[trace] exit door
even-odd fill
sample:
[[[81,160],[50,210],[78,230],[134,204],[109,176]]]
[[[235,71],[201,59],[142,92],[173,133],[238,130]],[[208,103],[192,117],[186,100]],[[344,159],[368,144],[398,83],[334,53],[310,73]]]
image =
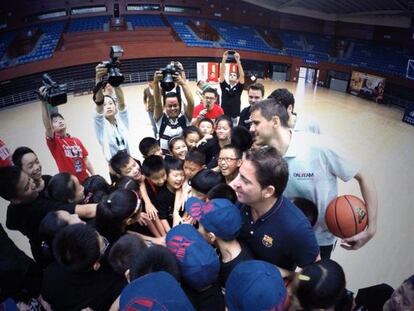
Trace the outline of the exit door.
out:
[[[303,79],[304,82],[308,84],[315,84],[319,75],[319,69],[306,67],[300,67],[299,74],[299,79]]]

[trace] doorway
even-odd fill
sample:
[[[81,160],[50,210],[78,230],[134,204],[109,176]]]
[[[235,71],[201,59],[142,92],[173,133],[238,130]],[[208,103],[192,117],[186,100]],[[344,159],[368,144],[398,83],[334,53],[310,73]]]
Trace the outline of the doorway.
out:
[[[303,81],[307,84],[315,84],[319,76],[319,69],[307,67],[300,67],[299,74],[299,79],[303,79]]]

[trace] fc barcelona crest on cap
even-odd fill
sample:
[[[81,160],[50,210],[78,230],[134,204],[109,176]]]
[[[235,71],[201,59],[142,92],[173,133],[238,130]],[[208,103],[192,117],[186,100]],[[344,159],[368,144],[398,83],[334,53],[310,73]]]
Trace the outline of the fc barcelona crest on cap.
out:
[[[262,239],[262,243],[264,246],[269,248],[273,246],[273,238],[265,234]]]

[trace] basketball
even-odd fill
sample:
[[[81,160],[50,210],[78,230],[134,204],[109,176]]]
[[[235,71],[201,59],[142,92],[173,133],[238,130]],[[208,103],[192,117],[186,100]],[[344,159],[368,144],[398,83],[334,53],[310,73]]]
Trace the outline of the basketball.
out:
[[[363,231],[366,227],[368,218],[365,203],[357,197],[352,195],[344,195],[336,198],[329,204],[325,215],[325,219],[327,226],[331,233],[340,238],[346,238],[351,237]]]

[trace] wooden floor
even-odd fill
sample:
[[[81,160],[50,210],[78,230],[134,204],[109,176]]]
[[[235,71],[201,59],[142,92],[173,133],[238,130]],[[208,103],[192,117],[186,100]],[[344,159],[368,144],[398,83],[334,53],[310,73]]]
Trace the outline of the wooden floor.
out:
[[[378,233],[365,247],[357,251],[346,251],[338,247],[333,256],[344,268],[347,276],[348,286],[351,290],[383,282],[388,283],[395,287],[414,272],[414,182],[414,127],[401,122],[403,112],[396,108],[387,107],[346,94],[302,84],[265,81],[266,95],[276,88],[286,87],[295,94],[297,111],[317,118],[321,125],[323,133],[333,136],[338,145],[351,151],[372,174],[376,183],[379,201]],[[25,145],[31,147],[38,155],[43,166],[43,173],[52,175],[57,172],[56,166],[46,146],[39,101],[0,111],[0,137],[13,150],[19,146]],[[90,157],[97,173],[108,178],[106,164],[94,134],[93,123],[94,104],[90,95],[77,97],[69,97],[69,103],[59,108],[67,121],[69,133],[80,138],[89,151]],[[130,85],[124,88],[130,113],[130,122],[133,136],[137,144],[142,137],[151,135],[150,123],[142,104],[142,91],[146,85]],[[356,181],[345,184],[339,183],[340,194],[350,193],[360,196]],[[8,232],[16,244],[27,252],[28,248],[27,240],[17,232]],[[0,198],[0,221],[4,226],[7,203]],[[243,106],[247,105],[247,97],[245,91],[242,98]],[[194,91],[195,84],[190,83]]]

